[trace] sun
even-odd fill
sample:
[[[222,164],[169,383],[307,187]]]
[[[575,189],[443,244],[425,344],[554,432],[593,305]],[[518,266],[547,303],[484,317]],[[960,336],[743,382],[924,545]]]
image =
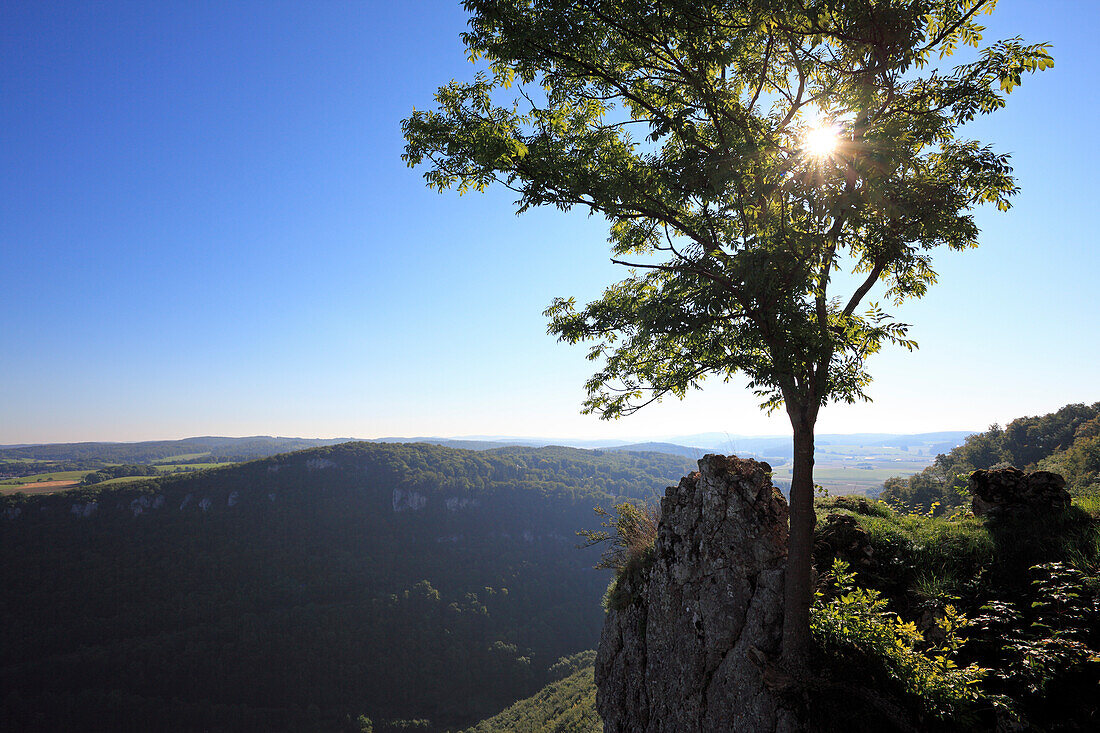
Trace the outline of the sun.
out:
[[[838,126],[824,120],[820,120],[812,124],[805,129],[802,136],[802,150],[810,156],[817,158],[824,158],[832,156],[838,146],[840,139],[840,131]]]

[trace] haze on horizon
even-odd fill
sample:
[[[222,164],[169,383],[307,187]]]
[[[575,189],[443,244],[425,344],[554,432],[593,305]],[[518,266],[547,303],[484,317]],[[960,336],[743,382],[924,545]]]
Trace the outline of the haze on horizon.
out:
[[[466,18],[458,2],[291,5],[98,4],[85,6],[23,0],[0,5],[0,131],[0,271],[5,273],[0,356],[0,444],[171,439],[200,435],[334,437],[521,435],[628,441],[714,431],[746,436],[790,434],[785,414],[764,415],[742,383],[710,382],[682,403],[670,399],[614,424],[578,414],[591,362],[547,335],[542,311],[554,296],[594,297],[622,272],[609,262],[603,220],[543,210],[515,218],[510,196],[500,191],[462,197],[434,194],[401,161],[401,118],[430,104],[439,83],[473,75],[458,39]],[[1090,94],[1100,4],[1002,0],[985,35],[1053,42],[1054,68],[1012,94],[1005,109],[971,127],[974,137],[1011,153],[1021,190],[1010,213],[980,212],[981,248],[935,256],[940,280],[923,300],[894,311],[922,347],[912,354],[890,349],[871,361],[873,404],[827,406],[817,433],[970,431],[1077,402],[1096,402],[1100,341],[1095,324],[1095,275],[1100,269],[1094,222],[1097,100]]]

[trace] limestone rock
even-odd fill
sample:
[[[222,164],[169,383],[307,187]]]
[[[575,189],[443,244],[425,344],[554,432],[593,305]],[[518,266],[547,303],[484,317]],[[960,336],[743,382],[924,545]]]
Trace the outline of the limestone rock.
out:
[[[972,509],[976,516],[1011,514],[1031,514],[1063,509],[1070,504],[1071,498],[1065,488],[1066,481],[1061,475],[1045,471],[1026,473],[1014,467],[1000,469],[976,470],[969,476],[969,490],[973,496]]]
[[[801,730],[794,713],[783,702],[780,691],[765,681],[776,677],[769,660],[778,657],[783,613],[783,583],[788,531],[787,503],[770,482],[770,465],[710,454],[699,461],[699,470],[666,491],[652,562],[641,571],[624,578],[626,607],[608,610],[596,661],[597,705],[607,733],[701,733],[715,731],[750,731],[757,733]]]
[[[398,488],[393,490],[392,497],[392,508],[395,513],[400,513],[406,511],[419,511],[425,507],[428,501],[427,497],[414,490],[406,490]]]

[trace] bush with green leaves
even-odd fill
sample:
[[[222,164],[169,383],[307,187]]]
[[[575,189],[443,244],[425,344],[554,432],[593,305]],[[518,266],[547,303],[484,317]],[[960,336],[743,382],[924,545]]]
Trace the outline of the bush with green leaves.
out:
[[[1017,602],[992,601],[982,606],[980,614],[973,620],[979,631],[968,645],[974,655],[988,657],[995,666],[994,681],[998,687],[1019,703],[1017,713],[1031,713],[1029,717],[1044,716],[1049,697],[1056,687],[1060,697],[1079,688],[1082,700],[1091,698],[1096,708],[1095,692],[1100,686],[1100,654],[1095,647],[1100,630],[1100,596],[1096,587],[1097,579],[1066,563],[1052,562],[1031,567],[1031,592]]]
[[[915,700],[923,712],[936,718],[962,720],[970,716],[972,705],[983,697],[979,684],[989,671],[974,664],[961,667],[953,660],[962,643],[959,631],[970,623],[957,609],[947,604],[938,622],[940,642],[929,644],[914,623],[905,621],[895,614],[887,611],[887,600],[876,590],[855,586],[855,575],[842,560],[835,560],[826,590],[818,591],[811,613],[811,629],[815,641],[829,657],[856,657],[872,664]]]
[[[595,507],[594,512],[603,519],[601,525],[605,530],[580,530],[577,534],[584,538],[583,546],[587,547],[599,544],[606,544],[600,561],[595,567],[599,569],[613,569],[620,572],[650,550],[654,545],[660,513],[659,504],[621,502],[614,507],[614,514],[601,506]]]

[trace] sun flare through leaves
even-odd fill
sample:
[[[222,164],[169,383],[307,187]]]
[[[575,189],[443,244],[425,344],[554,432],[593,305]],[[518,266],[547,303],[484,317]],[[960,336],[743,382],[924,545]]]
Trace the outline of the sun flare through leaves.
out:
[[[801,146],[804,152],[811,157],[820,159],[830,157],[836,152],[840,142],[840,127],[834,123],[826,120],[820,120],[812,123],[805,129],[802,135]]]

